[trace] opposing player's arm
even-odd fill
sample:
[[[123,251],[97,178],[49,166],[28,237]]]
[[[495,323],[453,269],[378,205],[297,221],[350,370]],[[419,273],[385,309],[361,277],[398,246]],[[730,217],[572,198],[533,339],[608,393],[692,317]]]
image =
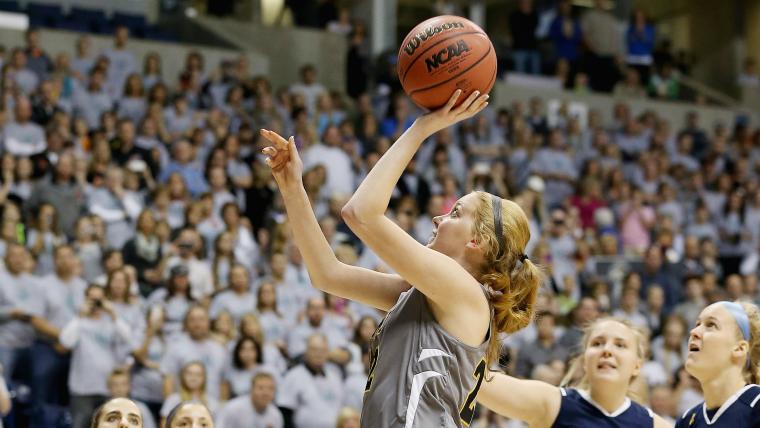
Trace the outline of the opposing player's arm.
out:
[[[559,412],[561,401],[561,395],[558,388],[549,384],[540,381],[519,379],[500,373],[491,372],[482,384],[477,400],[488,408],[501,415],[514,419],[525,421],[532,427],[548,427],[554,422]]]
[[[654,428],[673,428],[673,425],[668,422],[664,419],[658,415],[654,414]]]

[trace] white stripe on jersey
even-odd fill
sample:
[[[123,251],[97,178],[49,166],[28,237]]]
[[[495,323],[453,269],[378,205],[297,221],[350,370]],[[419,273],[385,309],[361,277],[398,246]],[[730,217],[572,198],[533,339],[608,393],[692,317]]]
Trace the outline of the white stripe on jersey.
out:
[[[430,377],[440,377],[444,375],[434,371],[426,371],[415,375],[414,375],[411,388],[409,403],[407,408],[405,424],[405,428],[412,428],[420,396],[425,383]]]
[[[428,358],[437,357],[446,357],[451,358],[451,355],[441,350],[437,349],[422,349],[418,359],[418,363]]]

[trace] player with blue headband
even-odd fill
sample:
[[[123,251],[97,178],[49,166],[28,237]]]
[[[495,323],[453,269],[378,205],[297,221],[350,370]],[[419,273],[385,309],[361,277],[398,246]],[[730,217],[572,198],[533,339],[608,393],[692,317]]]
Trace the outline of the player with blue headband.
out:
[[[691,330],[688,345],[689,351],[685,366],[687,372],[700,381],[705,401],[683,414],[676,424],[676,428],[760,427],[760,388],[757,384],[760,377],[760,317],[760,311],[756,305],[744,302],[719,301],[708,306],[699,314],[695,327]]]

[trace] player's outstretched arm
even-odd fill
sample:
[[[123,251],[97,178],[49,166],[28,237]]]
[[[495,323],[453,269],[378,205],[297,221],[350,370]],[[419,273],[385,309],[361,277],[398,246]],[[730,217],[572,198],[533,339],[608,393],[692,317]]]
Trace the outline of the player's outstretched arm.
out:
[[[477,401],[500,415],[526,422],[533,428],[551,426],[559,413],[561,401],[561,395],[558,387],[539,381],[518,379],[502,373],[491,372],[483,383],[477,397]]]
[[[391,268],[424,294],[432,302],[447,311],[451,309],[464,316],[488,314],[487,303],[477,282],[464,268],[448,256],[421,245],[385,215],[394,187],[405,168],[423,141],[436,132],[457,122],[473,116],[484,109],[487,104],[487,97],[475,92],[458,107],[454,107],[461,92],[457,91],[443,108],[420,117],[386,152],[369,173],[342,211],[342,215],[350,229]]]
[[[289,141],[272,131],[262,130],[261,134],[272,144],[263,151],[269,157],[267,161],[282,195],[295,242],[303,256],[313,285],[320,290],[349,299],[358,301],[385,311],[389,310],[396,302],[400,293],[409,288],[406,282],[397,275],[385,274],[358,267],[347,265],[337,260],[328,242],[322,233],[303,185],[302,178],[303,167],[292,137]]]

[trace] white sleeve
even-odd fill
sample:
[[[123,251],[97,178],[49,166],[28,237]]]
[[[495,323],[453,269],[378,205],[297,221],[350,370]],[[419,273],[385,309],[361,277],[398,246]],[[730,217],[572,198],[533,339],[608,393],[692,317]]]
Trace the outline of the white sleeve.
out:
[[[123,210],[106,208],[96,203],[90,206],[90,212],[102,218],[106,222],[113,222],[122,220],[126,218],[126,214]]]
[[[79,339],[80,317],[75,317],[64,327],[59,336],[59,341],[65,348],[71,349],[76,345]]]

